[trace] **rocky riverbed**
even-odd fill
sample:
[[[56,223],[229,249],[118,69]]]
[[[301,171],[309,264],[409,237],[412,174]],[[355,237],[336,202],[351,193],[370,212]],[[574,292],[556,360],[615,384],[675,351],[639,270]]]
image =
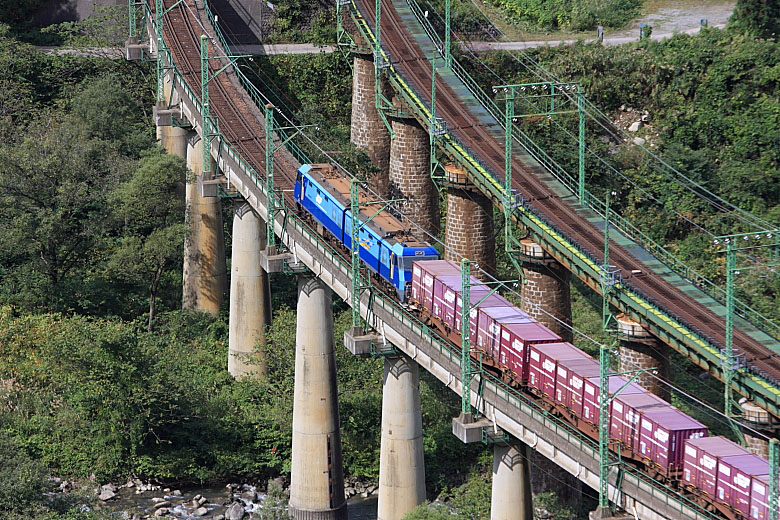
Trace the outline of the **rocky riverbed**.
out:
[[[126,520],[141,520],[158,518],[171,519],[250,520],[254,518],[286,518],[286,504],[289,493],[281,479],[272,480],[265,486],[243,483],[230,483],[223,487],[171,488],[130,478],[125,484],[105,484],[94,490],[98,500],[91,506],[84,506],[112,513],[112,516]],[[349,477],[345,483],[345,496],[348,500],[348,511],[350,520],[372,520],[376,518],[376,497],[378,485]],[[68,492],[76,486],[65,481],[60,483],[62,492]]]

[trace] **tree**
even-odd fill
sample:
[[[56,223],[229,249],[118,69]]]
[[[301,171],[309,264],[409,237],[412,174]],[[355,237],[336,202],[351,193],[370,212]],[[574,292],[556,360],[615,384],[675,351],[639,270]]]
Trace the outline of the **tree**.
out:
[[[775,0],[737,0],[733,14],[730,20],[730,24],[742,32],[749,35],[760,38],[771,38],[780,33],[780,4]]]
[[[42,290],[44,296],[62,296],[62,283],[68,275],[82,267],[98,249],[107,226],[105,197],[109,187],[124,176],[129,162],[122,159],[110,145],[90,138],[81,120],[57,114],[45,114],[31,124],[18,139],[0,143],[0,246],[0,267],[19,271],[22,275],[16,293],[23,291],[22,298]]]
[[[153,330],[156,300],[160,287],[163,273],[167,266],[180,259],[185,235],[184,214],[184,201],[181,193],[186,171],[186,164],[178,157],[155,151],[141,160],[138,168],[129,181],[121,185],[112,195],[116,217],[124,224],[124,232],[109,262],[109,270],[119,277],[132,282],[141,282],[147,285],[149,296],[148,330]]]

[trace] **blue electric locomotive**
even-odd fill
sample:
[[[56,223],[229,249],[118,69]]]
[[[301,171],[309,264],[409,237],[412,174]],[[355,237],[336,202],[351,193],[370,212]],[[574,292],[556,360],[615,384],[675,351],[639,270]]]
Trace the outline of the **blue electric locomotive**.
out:
[[[412,278],[412,262],[416,260],[434,260],[439,258],[439,253],[434,247],[411,236],[401,223],[386,211],[381,211],[359,230],[360,258],[370,270],[376,273],[394,286],[401,301],[406,301],[406,289]],[[316,221],[329,231],[343,244],[351,250],[352,217],[350,207],[350,181],[339,175],[330,164],[304,164],[298,171],[294,193],[296,202],[312,215]],[[376,211],[376,206],[367,206],[361,210],[360,215],[363,222],[367,221]],[[361,193],[361,202],[371,200]]]

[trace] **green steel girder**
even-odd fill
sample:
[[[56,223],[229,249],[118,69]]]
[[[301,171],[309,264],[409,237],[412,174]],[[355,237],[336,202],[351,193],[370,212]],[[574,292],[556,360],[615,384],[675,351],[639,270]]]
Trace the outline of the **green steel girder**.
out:
[[[725,379],[722,368],[720,349],[676,318],[652,303],[623,283],[617,283],[610,294],[609,301],[615,308],[646,324],[654,335],[721,381]],[[521,205],[513,212],[512,219],[528,231],[530,238],[541,245],[549,254],[592,289],[601,294],[601,266],[593,259],[527,207]],[[503,207],[504,188],[474,156],[448,132],[436,138],[436,142],[444,152],[466,170],[471,181],[499,207]],[[732,389],[775,416],[780,417],[780,389],[761,376],[741,367],[732,377]],[[428,126],[432,114],[427,105],[399,73],[391,63],[387,68],[390,84],[412,110],[414,116],[424,127]],[[372,44],[375,40],[372,31],[352,0],[349,11],[362,37]]]

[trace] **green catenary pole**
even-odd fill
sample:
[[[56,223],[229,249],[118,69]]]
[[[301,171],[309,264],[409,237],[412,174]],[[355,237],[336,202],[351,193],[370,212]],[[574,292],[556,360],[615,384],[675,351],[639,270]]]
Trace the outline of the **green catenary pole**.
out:
[[[609,346],[602,344],[600,348],[600,392],[599,415],[599,458],[600,464],[599,487],[599,508],[604,513],[609,507],[608,483],[609,471],[609,436],[609,391],[610,353]],[[609,272],[609,214],[610,198],[608,193],[606,200],[605,223],[604,233],[605,237],[604,262],[602,269],[602,293],[603,297],[602,318],[603,330],[608,331],[610,324],[611,314],[609,306],[609,293],[611,289],[611,280],[608,280]]]
[[[437,127],[438,126],[436,118],[436,69],[436,54],[434,53],[432,60],[432,73],[431,96],[431,116],[429,128],[430,160],[430,176],[433,178],[437,164],[436,155]]]
[[[778,498],[780,491],[780,482],[777,481],[780,477],[780,444],[777,439],[772,438],[769,442],[770,481],[770,496],[769,505],[770,513],[769,520],[780,520],[780,512],[778,509],[780,505]]]
[[[208,69],[208,56],[209,48],[207,35],[203,34],[200,39],[201,43],[201,69],[202,91],[202,158],[203,162],[202,169],[204,178],[208,178],[207,174],[210,172],[210,124],[208,84],[209,80]]]
[[[445,64],[447,68],[452,68],[451,43],[451,0],[445,0]]]
[[[130,40],[137,36],[136,15],[135,4],[135,0],[128,0],[128,5],[129,27],[129,34]]]
[[[266,104],[265,109],[265,141],[266,182],[267,206],[267,244],[270,249],[276,247],[276,240],[274,226],[276,211],[275,189],[274,182],[274,131],[275,133],[274,107],[270,104]]]
[[[579,117],[579,167],[578,190],[578,196],[581,204],[585,204],[585,121],[584,98],[584,93],[582,87],[578,85],[577,92],[577,101]]]
[[[470,351],[470,317],[471,311],[470,288],[470,262],[465,259],[461,259],[462,281],[462,314],[461,318],[462,346],[461,358],[462,378],[462,413],[469,416],[472,412],[472,408],[470,402],[470,397],[472,370]]]
[[[360,314],[360,292],[362,287],[360,269],[360,255],[359,232],[360,226],[359,213],[360,209],[359,198],[359,182],[353,179],[351,182],[351,243],[352,277],[352,292],[351,296],[352,310],[352,321],[353,327],[359,327],[363,324]]]
[[[164,46],[163,33],[163,0],[156,0],[155,9],[155,19],[156,23],[155,30],[157,54],[156,59],[157,89],[157,102],[160,103],[164,101],[164,55],[163,50]]]
[[[509,87],[507,93],[505,103],[505,165],[504,194],[505,200],[503,205],[505,225],[505,250],[511,255],[512,244],[514,239],[512,221],[512,156],[514,120],[514,87]]]
[[[733,368],[732,364],[734,355],[733,348],[733,336],[735,304],[734,284],[735,284],[737,241],[736,237],[731,237],[726,239],[727,245],[727,263],[726,261],[727,279],[726,310],[726,346],[723,358],[724,404],[724,412],[730,423],[733,429],[736,429],[732,419],[732,394]]]

